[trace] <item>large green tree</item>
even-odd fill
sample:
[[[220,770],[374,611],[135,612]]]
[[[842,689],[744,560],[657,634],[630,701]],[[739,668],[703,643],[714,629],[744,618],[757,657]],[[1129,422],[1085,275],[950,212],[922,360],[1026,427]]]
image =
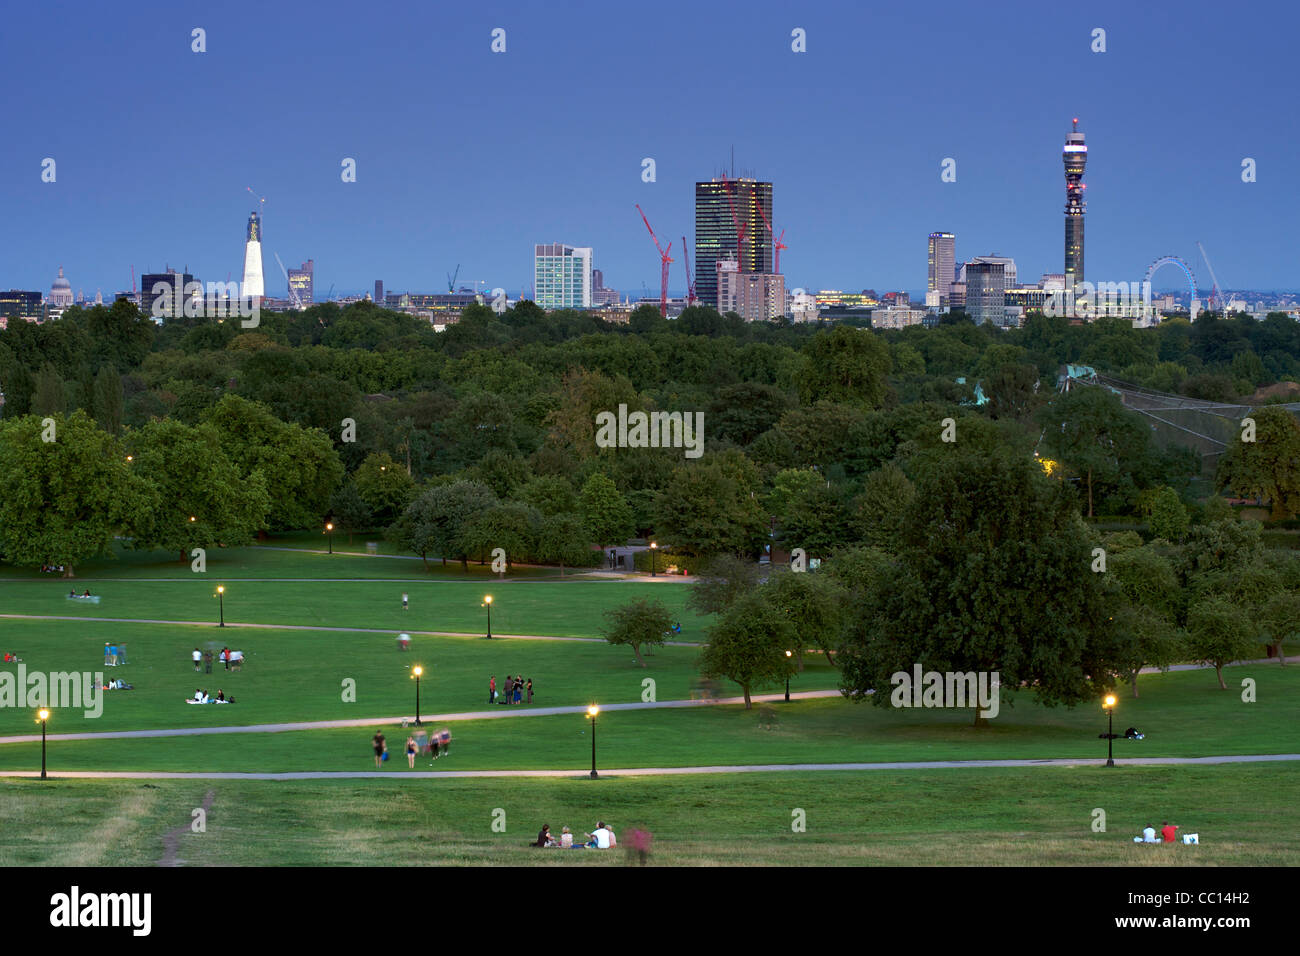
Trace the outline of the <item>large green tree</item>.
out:
[[[892,369],[889,349],[882,339],[871,331],[855,329],[841,325],[831,330],[817,332],[803,349],[805,361],[800,383],[801,395],[806,404],[823,399],[871,408],[878,407],[883,403],[887,388],[887,378]]]
[[[543,516],[537,526],[535,542],[536,558],[543,563],[559,565],[562,578],[565,566],[579,566],[585,564],[591,556],[591,549],[585,526],[580,516],[574,513],[562,512]]]
[[[787,654],[799,644],[798,633],[789,618],[760,590],[744,595],[720,615],[708,631],[708,642],[701,654],[699,664],[702,675],[708,678],[726,678],[740,685],[744,696],[746,709],[752,708],[752,692],[793,675],[797,669],[794,658]]]
[[[1209,596],[1193,604],[1189,610],[1186,630],[1188,651],[1196,661],[1213,666],[1220,688],[1226,690],[1227,686],[1223,678],[1223,668],[1235,661],[1246,659],[1257,653],[1265,639],[1258,621],[1243,608],[1224,598]]]
[[[261,472],[243,475],[222,450],[220,432],[211,425],[190,426],[175,420],[155,420],[128,434],[127,443],[136,470],[155,489],[151,507],[135,512],[128,524],[135,549],[162,549],[179,553],[181,562],[186,560],[193,549],[249,544],[263,527],[271,504]]]
[[[471,481],[457,481],[428,489],[413,500],[390,529],[390,536],[398,545],[419,555],[426,563],[431,554],[439,556],[444,564],[449,557],[460,560],[464,570],[468,571],[468,560],[477,542],[467,541],[465,533],[482,514],[498,505],[498,498],[487,486]]]
[[[268,407],[234,395],[226,395],[202,417],[219,431],[223,450],[245,478],[259,472],[266,484],[271,506],[267,521],[270,530],[299,530],[319,527],[323,521],[331,499],[343,478],[343,467],[330,439],[324,432],[277,420]]]
[[[662,543],[694,556],[722,553],[757,556],[768,542],[768,517],[757,497],[760,487],[757,469],[741,452],[731,449],[677,468],[670,481],[654,500],[654,524]]]
[[[607,623],[602,632],[606,640],[611,644],[627,646],[633,650],[635,662],[642,667],[647,666],[641,656],[641,647],[662,645],[671,631],[673,622],[670,613],[662,602],[658,600],[639,598],[611,609],[605,614]]]
[[[54,416],[53,433],[38,415],[0,421],[0,551],[9,563],[28,566],[63,565],[65,576],[72,577],[76,565],[111,550],[112,540],[136,511],[151,506],[152,490],[129,461],[120,442],[97,427],[86,413],[79,411],[68,417]]]
[[[1300,420],[1292,413],[1280,407],[1269,407],[1253,412],[1255,432],[1253,441],[1243,441],[1243,435],[1249,436],[1244,426],[1220,460],[1217,475],[1219,487],[1229,489],[1240,497],[1261,497],[1270,503],[1274,520],[1281,520],[1300,514]]]
[[[585,482],[579,496],[579,510],[590,540],[601,546],[626,541],[633,533],[633,515],[630,507],[611,479],[602,473],[594,473]]]
[[[1063,393],[1040,411],[1039,419],[1044,428],[1043,445],[1047,456],[1064,462],[1071,471],[1085,480],[1087,492],[1087,516],[1094,516],[1094,486],[1100,482],[1112,487],[1126,480],[1143,465],[1149,450],[1149,431],[1138,415],[1125,409],[1117,396],[1103,389],[1083,387]]]
[[[869,698],[882,707],[890,704],[891,676],[920,664],[927,671],[998,672],[1004,695],[1028,687],[1042,704],[1072,704],[1098,696],[1117,667],[1107,654],[1110,644],[1101,583],[1090,573],[1091,553],[1069,490],[1046,476],[1032,457],[1016,455],[987,455],[954,447],[947,461],[935,463],[921,476],[888,572],[867,574],[851,605],[846,644],[839,657],[843,667],[842,691],[854,699]]]

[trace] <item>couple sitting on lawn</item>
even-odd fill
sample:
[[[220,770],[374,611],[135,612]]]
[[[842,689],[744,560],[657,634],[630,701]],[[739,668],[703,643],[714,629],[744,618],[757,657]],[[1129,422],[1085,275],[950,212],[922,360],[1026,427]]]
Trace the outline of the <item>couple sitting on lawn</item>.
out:
[[[617,846],[614,831],[602,822],[598,822],[597,828],[591,833],[584,834],[589,838],[589,842],[575,845],[578,848],[591,848],[608,849]],[[545,823],[539,833],[535,846],[542,847],[575,848],[572,834],[567,826],[563,827],[561,836],[558,842],[551,834],[549,825]]]
[[[188,704],[207,704],[211,703],[218,704],[235,702],[233,697],[227,698],[224,694],[224,690],[219,690],[217,697],[210,697],[206,691],[201,689],[196,689],[195,695],[191,698],[187,698],[185,702]]]

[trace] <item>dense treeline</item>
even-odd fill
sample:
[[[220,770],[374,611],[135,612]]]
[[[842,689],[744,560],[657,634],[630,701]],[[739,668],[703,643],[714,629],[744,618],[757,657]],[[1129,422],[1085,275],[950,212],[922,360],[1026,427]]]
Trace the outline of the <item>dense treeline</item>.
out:
[[[955,444],[988,457],[1048,458],[1077,489],[1082,514],[1147,516],[1164,494],[1198,517],[1188,484],[1199,472],[1199,457],[1185,449],[1156,447],[1145,424],[1102,390],[1054,396],[1055,375],[1062,362],[1082,363],[1143,386],[1226,400],[1300,373],[1300,325],[1279,313],[1260,321],[1207,315],[1140,331],[1120,319],[1080,325],[1036,315],[1015,331],[976,326],[957,313],[937,327],[884,332],[752,322],[695,307],[671,322],[644,306],[623,326],[577,312],[546,313],[528,301],[502,314],[477,306],[440,334],[418,319],[362,303],[262,315],[260,326],[244,330],[238,320],[180,319],[158,326],[124,301],[111,306],[75,310],[46,325],[14,323],[0,335],[0,388],[5,395],[0,468],[48,510],[51,490],[34,476],[73,466],[50,449],[17,447],[39,437],[41,421],[52,417],[63,434],[152,466],[97,476],[134,504],[58,561],[75,565],[104,534],[127,533],[138,545],[176,550],[246,540],[256,532],[316,527],[329,516],[345,531],[384,528],[405,547],[423,556],[468,561],[502,546],[510,559],[585,564],[591,547],[651,534],[688,557],[718,552],[757,555],[771,542],[817,554],[896,541],[904,507]],[[597,448],[595,416],[621,405],[631,410],[703,411],[707,452],[693,460],[679,448]],[[1233,449],[1219,484],[1270,500],[1277,518],[1300,510],[1300,480],[1267,451],[1291,447],[1294,419],[1282,412],[1264,449]],[[54,561],[53,540],[18,542],[14,498],[0,514],[0,533],[9,560]],[[183,528],[169,528],[162,512],[184,499]],[[222,509],[200,516],[209,497],[221,497]],[[977,382],[990,401],[973,406]],[[177,466],[184,449],[194,466]]]

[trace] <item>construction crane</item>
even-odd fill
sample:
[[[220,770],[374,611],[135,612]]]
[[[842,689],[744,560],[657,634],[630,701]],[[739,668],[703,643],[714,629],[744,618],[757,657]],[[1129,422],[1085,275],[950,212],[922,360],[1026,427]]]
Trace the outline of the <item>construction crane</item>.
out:
[[[303,306],[299,295],[296,289],[292,286],[288,274],[277,252],[273,254],[285,278],[289,296],[293,307],[298,310],[302,310]]]
[[[264,219],[265,197],[259,197],[255,191],[251,187],[246,187],[248,192],[256,199],[258,200],[260,204],[258,208],[259,219]]]
[[[788,248],[782,241],[784,234],[784,228],[779,237],[775,235],[773,228],[770,222],[763,211],[761,202],[756,203],[758,210],[773,241],[774,259],[773,270],[776,275],[781,273],[779,261],[781,250]]]
[[[1205,249],[1201,242],[1197,240],[1197,245],[1202,257],[1206,264],[1211,276],[1213,285],[1212,290],[1212,300],[1217,302],[1219,310],[1226,319],[1227,316],[1226,301]]]
[[[737,249],[736,253],[738,262],[743,261],[743,246],[747,224],[740,224],[736,211],[731,188],[732,184],[739,181],[728,179],[724,174],[723,181],[737,237]]]
[[[671,246],[670,241],[666,249],[662,247],[644,212],[638,204],[635,204],[660,254],[661,260],[661,285],[660,306],[661,316],[667,318],[667,291],[669,275],[669,266],[673,260],[670,256]]]
[[[458,276],[460,265],[458,264],[454,273],[448,275],[448,285],[449,293],[455,293],[455,281]]]
[[[696,288],[690,272],[689,253],[685,235],[682,240],[683,259],[686,271],[687,279],[687,307],[695,305],[698,300],[696,293]]]

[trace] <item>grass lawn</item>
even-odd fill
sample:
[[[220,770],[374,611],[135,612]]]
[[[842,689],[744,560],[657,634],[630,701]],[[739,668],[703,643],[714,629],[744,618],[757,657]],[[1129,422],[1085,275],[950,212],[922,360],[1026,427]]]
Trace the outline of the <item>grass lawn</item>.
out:
[[[774,704],[779,724],[772,729],[762,728],[758,709],[746,713],[741,705],[605,712],[598,721],[598,760],[605,767],[700,766],[749,763],[856,762],[1073,757],[1103,759],[1105,718],[1098,708],[1043,708],[1023,700],[979,730],[970,725],[970,711],[898,710],[854,703],[835,697]],[[1148,736],[1142,741],[1116,740],[1118,758],[1300,752],[1300,669],[1271,666],[1235,667],[1225,672],[1236,682],[1248,675],[1257,679],[1258,702],[1243,704],[1239,692],[1218,690],[1211,672],[1193,671],[1143,677],[1140,699],[1120,698],[1116,729],[1134,724]],[[50,742],[50,766],[70,770],[130,770],[275,772],[373,770],[370,739],[377,727],[275,733]],[[588,724],[582,714],[454,721],[450,725],[455,740],[451,757],[437,765],[446,770],[577,769],[589,762]],[[262,709],[244,705],[191,707],[176,699],[161,716],[155,708],[134,721],[194,726],[221,723],[259,723]],[[613,648],[586,645],[564,646],[616,656],[603,681],[603,690],[622,689],[621,700],[639,700],[641,669],[623,669]],[[30,769],[39,765],[39,743],[0,744],[0,769]],[[393,756],[386,768],[397,775],[407,771],[400,749],[410,731],[395,724],[383,727]],[[109,717],[88,721],[77,714],[67,724],[53,718],[50,732],[109,730]],[[31,734],[35,729],[27,712],[1,711],[10,732]],[[335,710],[344,716],[386,716],[389,711],[339,704]],[[552,703],[613,702],[613,697],[578,694]],[[486,696],[463,703],[466,708],[486,708]],[[521,651],[550,646],[520,641]],[[396,714],[411,712],[409,706],[390,708]],[[426,714],[452,708],[429,707]]]
[[[164,834],[186,825],[211,792],[205,833],[184,832],[177,853],[187,865],[513,865],[607,866],[628,863],[624,853],[527,849],[542,823],[583,833],[603,818],[625,843],[634,826],[654,833],[652,865],[1095,865],[1099,866],[1300,865],[1300,821],[1292,797],[1300,786],[1300,766],[1241,765],[1226,767],[831,772],[609,779],[290,782],[222,781],[0,781],[0,803],[6,824],[0,831],[0,865],[154,865],[164,855]],[[1132,844],[1141,827],[1167,819],[1202,837],[1200,846]],[[1106,812],[1106,833],[1091,830],[1098,807]],[[791,831],[796,808],[806,815],[806,832]],[[505,833],[491,828],[504,815]]]
[[[416,663],[426,668],[421,683],[422,712],[460,712],[486,708],[488,677],[495,674],[502,690],[507,672],[533,679],[536,707],[640,701],[645,677],[655,679],[658,699],[688,698],[699,650],[693,647],[657,648],[644,669],[635,665],[631,651],[599,641],[552,641],[414,636],[409,653],[399,652],[393,635],[132,624],[0,619],[0,650],[18,650],[28,671],[102,671],[106,678],[120,677],[134,685],[135,690],[105,692],[103,716],[88,720],[81,710],[55,710],[49,732],[86,732],[413,715],[415,691],[409,668]],[[223,642],[246,653],[248,662],[241,672],[227,672],[215,661],[213,674],[195,673],[189,658],[194,647],[219,651]],[[834,688],[838,676],[820,657],[810,656],[805,676],[795,682],[804,689]],[[30,733],[32,717],[27,710],[0,707],[0,735]],[[191,706],[182,702],[200,686],[215,694],[219,688],[237,699],[233,706]],[[125,641],[130,663],[116,668],[102,666],[104,641]],[[343,680],[355,680],[355,703],[343,701]],[[0,670],[16,672],[15,664],[0,664]]]
[[[635,598],[650,596],[662,601],[683,627],[682,640],[704,640],[703,619],[685,606],[690,587],[680,579],[651,582],[559,576],[553,570],[517,569],[503,581],[486,566],[471,565],[468,575],[457,564],[424,566],[417,560],[337,554],[322,555],[255,547],[209,551],[206,574],[196,573],[170,555],[119,551],[118,558],[88,562],[73,580],[5,567],[0,573],[0,613],[216,623],[220,613],[215,587],[223,584],[226,622],[485,633],[487,618],[481,599],[491,593],[493,632],[565,636],[598,636],[606,611]],[[67,599],[71,588],[101,597],[97,605]],[[410,594],[410,610],[401,609],[402,593]]]

